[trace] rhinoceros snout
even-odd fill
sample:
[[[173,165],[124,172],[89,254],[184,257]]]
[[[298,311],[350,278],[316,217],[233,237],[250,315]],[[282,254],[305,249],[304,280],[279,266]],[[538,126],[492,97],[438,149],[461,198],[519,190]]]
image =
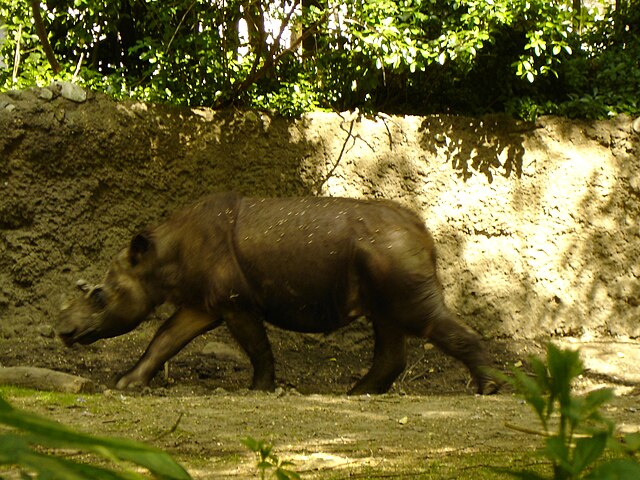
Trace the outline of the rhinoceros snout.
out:
[[[72,327],[65,329],[58,329],[56,333],[66,347],[70,347],[76,343],[87,345],[93,343],[101,337],[94,328],[89,328],[83,329]]]
[[[66,330],[62,330],[58,329],[56,332],[58,336],[62,341],[66,347],[71,347],[75,342],[75,329]]]
[[[73,317],[71,308],[67,307],[61,311],[55,330],[57,336],[61,339],[65,346],[70,347],[75,343],[79,342],[86,332],[82,330],[86,330],[82,325],[78,324],[75,318]]]

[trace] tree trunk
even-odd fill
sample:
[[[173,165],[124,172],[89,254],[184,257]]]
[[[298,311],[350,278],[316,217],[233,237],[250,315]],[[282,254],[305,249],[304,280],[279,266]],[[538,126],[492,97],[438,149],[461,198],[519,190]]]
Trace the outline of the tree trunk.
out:
[[[40,2],[36,0],[30,0],[30,4],[32,9],[36,31],[48,61],[54,73],[56,74],[60,72],[61,68],[55,57],[54,53],[48,40],[48,36],[40,12]]]

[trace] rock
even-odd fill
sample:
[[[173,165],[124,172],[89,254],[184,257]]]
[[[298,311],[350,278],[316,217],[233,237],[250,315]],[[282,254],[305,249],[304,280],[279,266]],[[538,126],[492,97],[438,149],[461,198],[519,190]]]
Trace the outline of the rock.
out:
[[[640,117],[637,117],[632,123],[632,128],[635,133],[640,134]]]
[[[245,120],[250,123],[253,124],[257,123],[259,119],[259,118],[255,112],[251,111],[247,111],[245,114]]]
[[[77,103],[81,103],[86,101],[87,96],[85,90],[78,86],[70,83],[66,83],[62,85],[61,95],[65,98],[69,100]]]
[[[232,361],[240,363],[245,363],[247,360],[244,354],[238,350],[238,349],[221,342],[209,342],[202,348],[202,353],[206,355],[210,355],[219,360],[228,361]]]
[[[52,90],[48,88],[43,88],[39,90],[38,94],[38,98],[45,100],[52,100],[54,95]]]
[[[68,82],[55,81],[51,83],[50,89],[60,94],[64,98],[77,103],[82,103],[86,101],[87,96],[86,91],[79,86],[75,84]]]
[[[64,109],[56,109],[54,113],[54,117],[59,123],[63,122],[65,117],[65,113]]]
[[[139,102],[138,103],[132,104],[130,108],[133,112],[141,118],[143,118],[143,114],[148,112],[148,107],[145,103]]]
[[[39,390],[54,391],[68,393],[84,393],[95,392],[97,389],[95,384],[88,379],[81,377],[49,369],[36,367],[18,366],[20,367],[8,367],[0,368],[0,385],[9,385]]]
[[[6,92],[5,91],[6,95],[15,100],[19,100],[22,99],[23,95],[23,91],[19,90],[10,90]]]

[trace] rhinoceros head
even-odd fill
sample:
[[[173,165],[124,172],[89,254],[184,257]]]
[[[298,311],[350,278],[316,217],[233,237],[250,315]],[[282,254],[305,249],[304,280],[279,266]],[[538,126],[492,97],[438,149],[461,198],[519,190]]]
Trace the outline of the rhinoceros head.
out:
[[[59,336],[68,347],[76,343],[89,344],[103,338],[113,337],[129,332],[140,324],[159,302],[154,286],[153,277],[155,252],[153,242],[149,234],[138,234],[133,239],[129,247],[122,250],[113,260],[102,284],[92,285],[82,279],[76,283],[82,295],[63,305],[59,317],[56,330]]]

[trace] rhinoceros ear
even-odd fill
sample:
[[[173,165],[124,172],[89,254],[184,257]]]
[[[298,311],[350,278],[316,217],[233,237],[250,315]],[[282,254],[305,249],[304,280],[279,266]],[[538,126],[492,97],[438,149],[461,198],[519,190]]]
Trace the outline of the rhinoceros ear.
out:
[[[154,244],[151,235],[147,232],[141,232],[133,237],[129,250],[129,259],[132,267],[134,267],[140,263],[154,248]]]

